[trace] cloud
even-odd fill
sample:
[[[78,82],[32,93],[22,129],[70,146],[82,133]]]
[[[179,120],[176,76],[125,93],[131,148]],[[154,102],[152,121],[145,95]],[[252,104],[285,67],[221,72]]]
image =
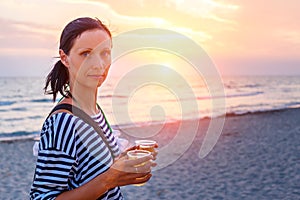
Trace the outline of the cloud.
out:
[[[63,0],[61,1],[70,4],[70,6],[83,8],[81,10],[89,10],[90,14],[94,13],[94,9],[97,13],[101,12],[102,17],[108,21],[110,28],[114,34],[118,34],[122,32],[139,28],[161,28],[170,29],[194,38],[195,39],[200,42],[203,42],[211,39],[211,36],[203,30],[194,30],[193,27],[176,25],[176,22],[162,16],[158,14],[156,18],[148,15],[156,9],[152,7],[153,2],[149,1],[139,1],[141,0],[126,2],[125,6],[123,1],[116,2],[106,1],[93,0],[87,1],[83,1]],[[134,15],[133,13],[142,8],[144,6],[143,15]],[[159,6],[164,6],[165,2],[163,1],[158,1]],[[126,12],[122,11],[122,7],[123,9],[126,5]],[[160,10],[156,12],[161,13]],[[170,9],[169,12],[173,12]]]
[[[113,9],[111,5],[104,3],[100,1],[89,1],[75,0],[77,1],[71,0],[62,0],[60,1],[66,4],[70,7],[77,8],[81,8],[84,14],[84,10],[88,11],[90,16],[96,16],[100,15],[104,21],[106,20],[112,22],[118,22],[118,24],[133,26],[155,26],[158,24],[163,24],[167,23],[164,19],[157,17],[152,17],[142,16],[136,17],[128,15],[124,15],[120,14]]]
[[[278,33],[279,37],[281,37],[288,42],[292,43],[293,44],[300,45],[300,29],[298,30],[285,30],[281,31]]]
[[[58,41],[63,27],[70,21],[78,17],[86,16],[97,17],[105,22],[116,36],[125,31],[141,28],[159,28],[172,30],[185,35],[191,38],[202,46],[214,58],[218,57],[232,59],[244,59],[247,64],[251,60],[279,58],[289,60],[300,56],[300,26],[299,22],[300,16],[298,9],[300,5],[300,0],[291,0],[287,2],[278,0],[264,2],[249,0],[238,1],[234,0],[151,0],[132,0],[128,1],[120,0],[91,0],[87,1],[81,0],[18,0],[14,1],[8,0],[2,0],[0,8],[0,56],[16,56],[10,60],[18,60],[20,55],[31,56],[34,61],[36,55],[51,58],[57,54]]]
[[[0,18],[0,26],[2,27],[0,31],[0,55],[42,55],[49,54],[53,48],[55,44],[56,36],[55,38],[56,28],[42,25],[36,23],[17,21]]]
[[[238,17],[238,23],[237,30],[232,32],[230,35],[223,35],[224,50],[230,45],[230,49],[234,52],[232,54],[236,56],[247,56],[254,59],[257,58],[268,57],[269,59],[279,57],[281,58],[292,59],[300,56],[300,22],[299,24],[300,15],[299,11],[300,1],[294,0],[290,0],[287,4],[287,2],[277,0],[273,1],[260,2],[249,0],[242,0],[244,1],[237,2],[240,8]]]
[[[220,17],[221,13],[223,14],[223,15],[234,11],[238,9],[240,7],[236,5],[221,3],[219,0],[218,2],[211,0],[196,0],[198,1],[190,0],[165,0],[165,4],[169,7],[175,6],[176,10],[183,13],[199,18],[204,18],[214,20],[218,22],[227,23],[234,23],[234,21],[227,19],[224,17]]]
[[[129,9],[133,6],[141,6],[143,2],[139,5],[128,5],[127,12],[122,14],[117,11],[116,6],[120,6],[118,1],[117,3],[93,1],[69,0],[39,1],[30,0],[26,1],[4,1],[0,9],[0,23],[1,27],[0,34],[0,55],[18,55],[23,54],[30,55],[47,55],[52,56],[56,51],[61,30],[69,21],[81,16],[94,16],[99,18],[108,24],[114,35],[121,33],[124,31],[140,28],[162,28],[171,29],[196,39],[202,42],[212,39],[204,30],[195,30],[191,27],[187,26],[180,26],[166,18],[162,16],[155,17],[149,16],[146,9],[144,14],[139,16],[131,16],[131,13],[138,9]],[[55,14],[51,11],[55,10]]]

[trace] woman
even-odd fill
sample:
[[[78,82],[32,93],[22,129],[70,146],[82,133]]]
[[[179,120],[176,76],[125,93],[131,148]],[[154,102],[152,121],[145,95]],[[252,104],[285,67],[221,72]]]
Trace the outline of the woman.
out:
[[[98,19],[86,18],[78,18],[67,25],[61,34],[59,51],[60,59],[46,78],[45,92],[53,95],[54,102],[59,91],[63,97],[57,105],[68,104],[79,108],[94,119],[102,129],[105,138],[100,137],[99,133],[88,123],[68,110],[63,108],[57,110],[50,114],[43,124],[39,146],[38,158],[33,182],[30,193],[30,199],[123,199],[119,186],[142,183],[148,181],[151,176],[151,167],[155,166],[152,155],[134,160],[128,160],[126,156],[121,156],[115,139],[101,109],[96,103],[97,97],[97,89],[105,80],[111,64],[111,57],[110,55],[112,46],[111,33]],[[47,90],[50,84],[51,89]]]

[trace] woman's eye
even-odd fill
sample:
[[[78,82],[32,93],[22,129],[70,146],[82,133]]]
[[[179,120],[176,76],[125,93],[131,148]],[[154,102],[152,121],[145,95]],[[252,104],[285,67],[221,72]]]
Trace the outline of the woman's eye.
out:
[[[107,57],[109,57],[111,55],[111,51],[107,50],[106,50],[102,52],[101,55]]]
[[[90,52],[85,52],[81,53],[82,56],[86,57],[90,55]]]

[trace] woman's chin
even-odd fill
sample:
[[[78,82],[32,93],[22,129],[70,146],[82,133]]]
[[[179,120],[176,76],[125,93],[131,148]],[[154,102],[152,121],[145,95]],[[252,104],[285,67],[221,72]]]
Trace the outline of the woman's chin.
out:
[[[97,87],[100,87],[103,83],[105,80],[106,79],[100,79],[97,84]]]

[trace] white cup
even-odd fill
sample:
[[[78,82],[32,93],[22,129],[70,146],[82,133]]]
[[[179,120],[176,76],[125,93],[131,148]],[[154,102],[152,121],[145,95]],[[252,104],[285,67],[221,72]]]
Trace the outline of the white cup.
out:
[[[141,150],[137,149],[135,150],[131,150],[127,152],[127,155],[129,159],[136,159],[151,155],[151,152],[145,150]]]
[[[151,152],[144,150],[131,150],[127,152],[128,159],[136,159],[151,155]],[[139,184],[133,184],[136,186],[141,186],[145,184],[146,183],[143,183]],[[146,163],[142,163],[138,165],[135,165],[135,167],[137,167],[145,164]]]
[[[138,145],[140,150],[145,150],[151,152],[155,152],[155,147],[157,144],[157,142],[153,140],[137,140],[136,139],[135,144],[137,147]]]

